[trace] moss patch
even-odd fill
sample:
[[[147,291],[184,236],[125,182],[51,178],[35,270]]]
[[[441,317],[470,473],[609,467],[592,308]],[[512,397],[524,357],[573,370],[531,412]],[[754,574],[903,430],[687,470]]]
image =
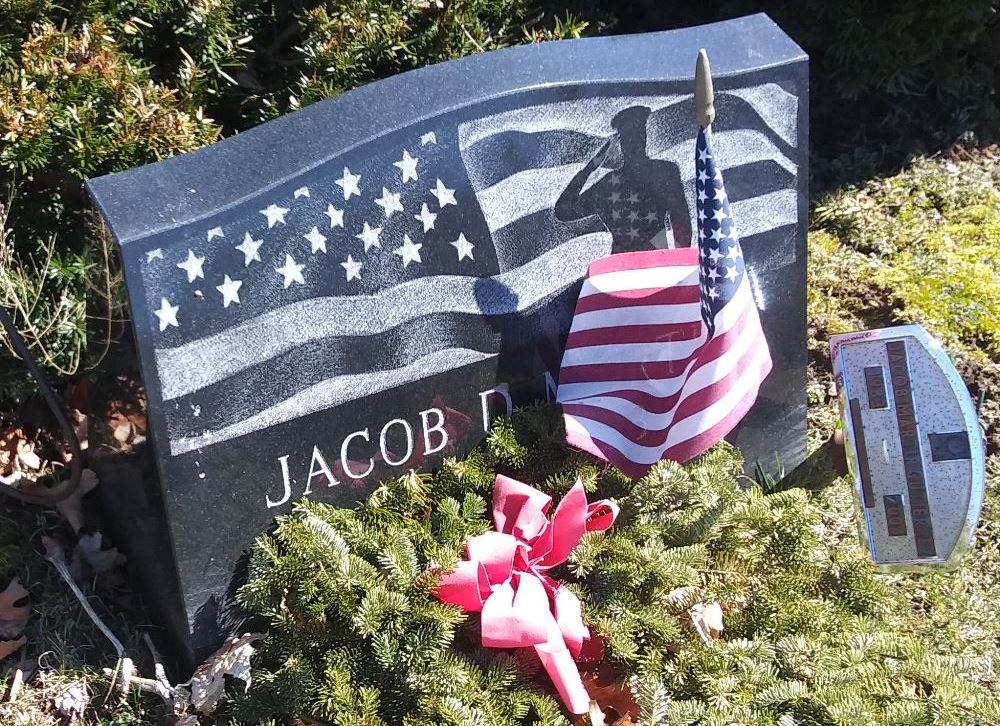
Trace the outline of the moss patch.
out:
[[[982,412],[991,452],[1000,450],[1000,391],[1000,205],[1000,167],[994,154],[988,152],[963,161],[921,159],[898,176],[870,181],[862,187],[842,190],[820,201],[814,211],[810,243],[809,314],[811,351],[819,367],[828,367],[827,348],[829,335],[861,328],[913,322],[921,323],[945,345],[975,397],[985,393]]]

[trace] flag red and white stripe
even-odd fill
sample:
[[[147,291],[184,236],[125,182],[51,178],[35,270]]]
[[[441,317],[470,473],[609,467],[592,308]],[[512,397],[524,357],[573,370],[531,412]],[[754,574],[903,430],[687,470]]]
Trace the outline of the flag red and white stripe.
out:
[[[753,406],[761,383],[771,369],[771,360],[731,219],[720,174],[714,169],[709,148],[699,155],[699,170],[708,172],[699,180],[699,246],[618,254],[595,261],[590,266],[578,300],[561,367],[557,398],[563,408],[568,443],[606,460],[634,478],[645,474],[652,465],[663,459],[687,461],[723,439]],[[707,139],[699,133],[699,151],[706,149]]]

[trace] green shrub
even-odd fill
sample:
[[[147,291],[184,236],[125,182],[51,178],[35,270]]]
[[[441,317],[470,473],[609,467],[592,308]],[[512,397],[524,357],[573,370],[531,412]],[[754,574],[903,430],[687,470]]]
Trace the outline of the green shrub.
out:
[[[524,0],[464,0],[444,3],[433,0],[353,0],[349,2],[268,2],[264,0],[139,0],[57,3],[50,0],[20,0],[0,4],[0,189],[3,193],[0,286],[0,302],[13,309],[16,322],[48,373],[57,377],[78,373],[86,356],[88,294],[91,298],[93,336],[107,335],[107,319],[120,317],[121,285],[113,283],[116,260],[102,231],[88,214],[81,183],[85,178],[133,167],[194,149],[231,133],[355,86],[427,63],[521,42],[579,35],[588,24],[566,13],[558,1],[549,13]],[[17,361],[5,356],[0,357],[0,398],[21,398],[32,386]]]
[[[722,444],[686,468],[666,461],[635,483],[564,448],[556,409],[539,406],[516,412],[512,423],[498,422],[487,442],[464,462],[448,461],[435,476],[409,475],[385,484],[353,511],[305,501],[256,544],[241,601],[268,627],[267,641],[253,663],[255,686],[232,706],[234,716],[246,721],[286,716],[335,724],[477,724],[566,723],[533,653],[478,647],[479,620],[433,599],[437,565],[454,566],[465,538],[488,529],[487,511],[495,470],[514,475],[558,497],[581,475],[593,499],[612,495],[622,507],[621,517],[606,534],[587,534],[566,565],[552,573],[581,596],[586,623],[607,642],[606,663],[632,684],[646,723],[983,724],[1000,717],[1000,702],[987,690],[989,662],[933,649],[906,634],[916,620],[903,592],[875,574],[856,543],[849,497],[823,509],[801,488],[769,494],[741,480],[742,463],[735,449]],[[691,625],[698,603],[719,603],[725,612],[722,637],[703,640]]]

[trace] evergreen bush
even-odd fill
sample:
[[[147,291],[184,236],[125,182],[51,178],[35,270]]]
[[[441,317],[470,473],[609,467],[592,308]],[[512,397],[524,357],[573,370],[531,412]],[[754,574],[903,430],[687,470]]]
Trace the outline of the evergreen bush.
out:
[[[353,510],[304,501],[253,547],[249,583],[240,591],[241,602],[268,628],[267,640],[254,662],[255,686],[231,705],[231,715],[244,723],[289,716],[333,724],[554,724],[567,722],[532,652],[480,648],[478,617],[439,602],[432,596],[441,572],[458,562],[465,539],[489,529],[488,505],[496,472],[514,476],[558,498],[581,476],[591,498],[612,497],[623,507],[621,517],[607,534],[589,533],[555,576],[581,596],[586,624],[606,641],[605,663],[632,689],[642,724],[994,724],[1000,717],[1000,703],[987,687],[981,660],[942,653],[907,635],[908,604],[886,580],[879,578],[852,539],[853,526],[820,509],[807,491],[798,488],[769,494],[743,476],[739,452],[723,443],[687,467],[664,461],[636,483],[563,447],[559,413],[541,404],[516,411],[512,422],[497,422],[487,442],[463,461],[448,460],[435,475],[411,474],[386,483]],[[714,640],[694,628],[699,608],[715,603],[724,611],[724,632]]]

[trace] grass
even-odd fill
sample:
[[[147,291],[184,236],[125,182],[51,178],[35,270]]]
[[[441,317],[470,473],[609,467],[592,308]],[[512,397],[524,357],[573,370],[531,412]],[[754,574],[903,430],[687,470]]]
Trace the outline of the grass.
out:
[[[920,322],[943,342],[975,395],[986,394],[981,412],[988,439],[988,490],[974,548],[957,571],[881,577],[897,595],[898,608],[889,615],[898,629],[934,646],[938,653],[968,658],[976,682],[997,692],[1000,643],[995,607],[1000,598],[1000,279],[995,264],[1000,253],[1000,153],[988,149],[964,158],[921,159],[900,174],[839,190],[815,203],[809,240],[810,451],[818,451],[838,424],[826,345],[830,334],[906,322]],[[87,723],[122,726],[149,722],[159,715],[157,704],[134,697],[125,702],[108,693],[109,684],[99,667],[114,665],[115,655],[37,549],[40,533],[61,533],[67,542],[70,536],[53,517],[0,501],[0,578],[17,574],[31,592],[33,607],[23,665],[34,674],[15,704],[0,704],[0,724],[51,724],[51,700],[73,682],[85,681],[92,700]],[[805,482],[823,515],[822,541],[828,548],[858,549],[851,486],[820,464]],[[104,601],[99,609],[136,654],[144,650],[137,637],[142,616],[134,609]]]
[[[963,158],[921,159],[898,176],[873,180],[860,187],[840,190],[816,204],[809,240],[810,256],[809,306],[811,365],[810,390],[817,392],[810,414],[814,438],[821,439],[833,431],[832,400],[820,401],[830,384],[826,342],[829,335],[860,328],[919,321],[944,344],[974,396],[986,393],[980,412],[987,437],[987,493],[974,547],[957,571],[885,577],[907,600],[910,610],[899,615],[899,627],[936,646],[942,653],[973,658],[979,667],[979,681],[998,690],[1000,658],[996,605],[1000,600],[1000,348],[1000,275],[995,264],[1000,251],[1000,153],[994,148]],[[841,481],[817,494],[827,512],[850,513],[849,485]]]
[[[54,513],[45,513],[0,499],[0,580],[5,587],[10,577],[17,575],[30,594],[31,614],[25,632],[29,644],[5,661],[1,670],[0,723],[4,726],[50,726],[59,722],[52,717],[52,701],[75,683],[85,683],[90,702],[85,723],[121,726],[150,723],[150,717],[157,714],[156,704],[144,702],[133,694],[126,701],[113,691],[110,679],[101,672],[103,667],[114,667],[117,657],[114,649],[84,612],[78,601],[41,552],[40,537],[45,534],[69,542],[73,535]],[[142,612],[136,600],[115,602],[114,598],[126,593],[116,588],[105,588],[92,579],[83,585],[91,604],[104,620],[124,641],[129,652],[138,654],[144,651],[137,625],[142,622]],[[8,691],[14,671],[20,668],[26,680],[14,702],[8,702]]]

